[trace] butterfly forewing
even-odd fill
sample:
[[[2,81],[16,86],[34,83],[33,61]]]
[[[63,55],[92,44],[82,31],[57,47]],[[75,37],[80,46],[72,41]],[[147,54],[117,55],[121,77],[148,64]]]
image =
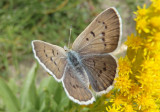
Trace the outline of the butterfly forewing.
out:
[[[64,71],[66,63],[66,54],[64,49],[58,46],[49,44],[50,43],[42,42],[44,41],[34,40],[36,41],[32,41],[33,52],[34,52],[35,57],[39,62],[47,71],[48,72],[58,81],[62,78]]]
[[[96,54],[99,53],[108,53],[113,51],[117,48],[120,35],[121,32],[120,19],[118,12],[114,8],[110,8],[104,11],[96,17],[88,27],[78,36],[72,46],[73,50],[81,54],[85,54],[92,53]]]
[[[117,64],[114,58],[109,54],[105,55],[99,55],[87,56],[83,57],[82,63],[83,63],[88,74],[89,80],[93,89],[97,92],[105,91],[109,86],[111,86],[114,80],[116,73]]]
[[[67,94],[70,99],[80,104],[85,104],[85,105],[93,102],[94,100],[94,98],[91,92],[87,86],[87,84],[82,83],[82,81],[75,75],[83,75],[79,73],[72,68],[73,67],[67,66],[66,70],[64,76],[65,74],[63,81],[63,85]]]

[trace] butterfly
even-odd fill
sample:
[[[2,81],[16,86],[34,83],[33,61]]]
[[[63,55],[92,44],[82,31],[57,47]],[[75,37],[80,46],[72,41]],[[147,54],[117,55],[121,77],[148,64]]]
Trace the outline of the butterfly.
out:
[[[120,26],[122,25],[120,16],[117,10],[113,7],[112,7],[105,10],[96,17],[81,34],[77,37],[72,46],[72,49],[66,50],[63,48],[56,45],[49,44],[49,43],[38,40],[32,40],[32,46],[33,52],[35,57],[45,70],[55,78],[58,82],[62,82],[65,91],[68,97],[73,101],[79,104],[87,105],[93,103],[95,100],[94,93],[106,93],[113,88],[114,79],[116,75],[117,65],[116,59],[110,53],[114,51],[118,47],[120,40],[122,27]]]

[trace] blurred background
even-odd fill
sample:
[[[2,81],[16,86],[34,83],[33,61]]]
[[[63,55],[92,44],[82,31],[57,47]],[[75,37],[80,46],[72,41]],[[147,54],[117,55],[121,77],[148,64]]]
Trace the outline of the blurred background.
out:
[[[134,13],[137,9],[138,4],[141,8],[143,3],[149,4],[149,0],[111,0],[113,1],[105,0],[62,0],[64,1],[56,0],[0,0],[0,112],[16,112],[20,111],[25,112],[55,112],[67,111],[72,112],[85,111],[83,112],[92,111],[105,111],[105,106],[104,102],[106,96],[98,97],[96,102],[94,104],[87,106],[80,106],[74,103],[68,99],[60,83],[55,82],[54,78],[49,75],[42,67],[37,64],[32,52],[31,45],[31,40],[42,40],[54,44],[58,45],[62,47],[68,44],[69,32],[70,26],[72,26],[71,44],[75,39],[85,28],[99,13],[107,8],[115,6],[119,12],[122,19],[123,27],[123,33],[120,50],[115,53],[117,57],[125,55],[125,48],[122,44],[131,33],[135,33]]]

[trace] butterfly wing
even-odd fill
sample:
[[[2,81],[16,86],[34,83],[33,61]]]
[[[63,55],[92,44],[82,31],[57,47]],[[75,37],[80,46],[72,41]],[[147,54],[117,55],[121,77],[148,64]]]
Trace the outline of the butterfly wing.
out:
[[[91,85],[94,90],[94,91],[99,92],[106,91],[106,93],[108,88],[110,89],[112,88],[110,88],[114,80],[116,73],[117,64],[115,59],[109,54],[105,55],[101,55],[85,56],[83,57],[82,61],[83,65],[84,63],[85,69],[87,72],[89,79]]]
[[[88,88],[86,84],[85,84],[79,79],[78,78],[76,75],[77,74],[82,75],[79,71],[79,73],[75,71],[72,67],[68,66],[67,65],[66,69],[63,81],[62,80],[63,86],[69,98],[73,101],[80,104],[86,105],[92,103],[95,99],[92,94],[90,90]]]
[[[108,53],[113,51],[117,48],[119,40],[121,33],[121,22],[120,17],[118,13],[115,8],[109,8],[98,15],[84,31],[77,37],[72,46],[72,49],[77,52],[81,54],[96,53],[94,54],[101,53]]]
[[[61,81],[61,79],[63,75],[65,66],[66,66],[66,54],[64,49],[58,46],[54,45],[38,40],[34,40],[33,42],[32,40],[32,47],[34,54],[35,57],[38,61],[43,67],[48,72],[58,81]]]

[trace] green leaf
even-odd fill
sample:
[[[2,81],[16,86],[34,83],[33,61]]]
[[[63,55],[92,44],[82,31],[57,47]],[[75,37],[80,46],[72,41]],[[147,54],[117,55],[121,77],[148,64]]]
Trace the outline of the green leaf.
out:
[[[69,104],[70,100],[64,91],[63,91],[61,95],[61,99],[59,105],[58,104],[58,109],[63,112],[66,106],[67,107]]]
[[[58,85],[59,85],[57,81],[55,81],[53,77],[47,77],[49,78],[45,78],[40,84],[39,91],[38,91],[40,99],[40,105],[41,109],[40,107],[40,112],[45,112],[50,110],[51,111],[55,111],[57,107],[57,103],[54,99],[55,92],[57,91]]]
[[[37,64],[34,64],[28,74],[25,82],[22,88],[21,97],[21,101],[20,99],[21,103],[21,109],[28,108],[34,106],[34,108],[38,108],[38,102],[39,104],[38,97],[36,92],[35,81],[36,73],[38,66],[37,68]]]
[[[7,110],[9,110],[11,112],[18,112],[20,110],[19,103],[16,97],[9,87],[4,80],[0,78],[0,97],[1,97],[3,101],[6,106]]]

